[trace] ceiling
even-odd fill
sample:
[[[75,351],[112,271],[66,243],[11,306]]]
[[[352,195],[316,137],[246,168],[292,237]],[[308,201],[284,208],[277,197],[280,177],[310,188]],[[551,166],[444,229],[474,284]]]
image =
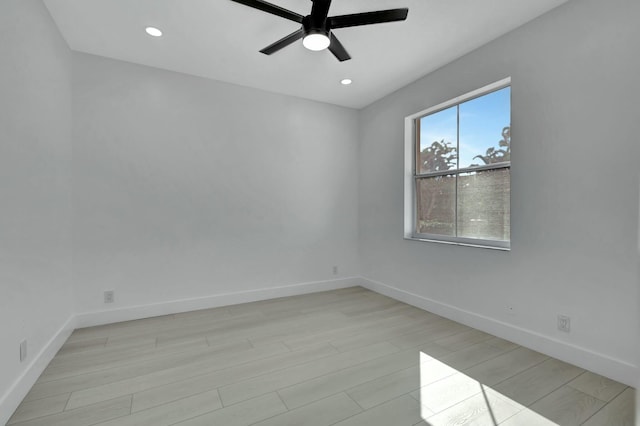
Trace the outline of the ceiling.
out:
[[[409,7],[407,21],[339,29],[335,33],[352,57],[350,61],[338,62],[329,51],[313,52],[305,49],[299,41],[270,56],[259,53],[261,49],[299,28],[297,23],[227,0],[44,0],[63,36],[73,50],[289,95],[355,108],[361,108],[515,28],[560,5],[568,0],[333,0],[329,16],[392,8]],[[306,16],[312,5],[310,0],[270,0],[274,4]],[[161,38],[149,37],[143,29],[148,26],[156,26],[165,33]],[[344,86],[339,83],[344,78],[353,79],[353,85]]]

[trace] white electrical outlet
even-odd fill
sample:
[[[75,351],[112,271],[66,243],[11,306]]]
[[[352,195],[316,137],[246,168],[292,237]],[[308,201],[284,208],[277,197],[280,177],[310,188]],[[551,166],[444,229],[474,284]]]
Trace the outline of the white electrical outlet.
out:
[[[23,362],[27,357],[27,341],[26,339],[21,342],[20,343],[19,351],[20,357],[20,362]]]
[[[104,303],[114,303],[114,291],[112,290],[106,290],[108,291],[104,291]]]
[[[570,317],[563,315],[558,315],[557,320],[557,322],[558,330],[569,333],[570,331]]]
[[[333,275],[337,275],[338,273],[338,266],[336,265],[334,266],[333,267]]]

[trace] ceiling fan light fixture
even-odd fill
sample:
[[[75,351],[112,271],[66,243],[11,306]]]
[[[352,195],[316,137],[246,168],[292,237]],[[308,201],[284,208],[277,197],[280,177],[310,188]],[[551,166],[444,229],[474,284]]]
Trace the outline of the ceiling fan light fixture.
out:
[[[328,16],[332,0],[312,0],[311,14],[304,16],[263,0],[231,0],[237,3],[301,24],[302,27],[259,51],[264,54],[270,55],[302,39],[304,47],[313,51],[320,51],[328,48],[338,61],[342,62],[352,58],[332,31],[337,29],[407,20],[408,8],[400,8],[334,16]]]
[[[311,32],[303,38],[303,43],[304,47],[310,50],[315,51],[320,51],[328,48],[330,44],[330,40],[327,33],[322,32]]]

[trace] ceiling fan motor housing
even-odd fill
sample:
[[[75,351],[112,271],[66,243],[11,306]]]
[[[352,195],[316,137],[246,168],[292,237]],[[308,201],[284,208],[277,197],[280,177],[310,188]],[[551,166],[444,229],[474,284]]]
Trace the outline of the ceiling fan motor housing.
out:
[[[263,0],[232,0],[232,1],[302,24],[301,28],[259,51],[265,54],[270,55],[298,40],[303,39],[303,45],[309,49],[318,51],[328,48],[335,57],[341,62],[351,59],[351,57],[336,36],[331,31],[335,29],[406,20],[408,12],[407,8],[383,10],[328,17],[330,6],[332,0],[312,0],[312,9],[310,15],[304,16]]]
[[[303,19],[302,23],[305,35],[316,34],[321,34],[327,37],[330,35],[330,31],[326,17],[323,19],[317,19],[323,17],[315,17],[315,20],[312,15],[308,15]]]

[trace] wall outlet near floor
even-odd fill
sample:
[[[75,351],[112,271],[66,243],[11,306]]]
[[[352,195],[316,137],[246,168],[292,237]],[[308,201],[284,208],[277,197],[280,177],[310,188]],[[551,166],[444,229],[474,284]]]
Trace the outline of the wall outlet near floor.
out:
[[[570,317],[563,315],[558,315],[557,320],[557,322],[558,330],[569,333],[570,331]]]
[[[104,297],[104,303],[114,303],[114,291],[112,290],[106,290],[103,295]]]
[[[20,358],[20,362],[23,362],[27,357],[27,341],[26,339],[20,342],[19,350]]]
[[[338,275],[338,266],[336,265],[334,265],[332,270],[333,274],[334,275]]]

